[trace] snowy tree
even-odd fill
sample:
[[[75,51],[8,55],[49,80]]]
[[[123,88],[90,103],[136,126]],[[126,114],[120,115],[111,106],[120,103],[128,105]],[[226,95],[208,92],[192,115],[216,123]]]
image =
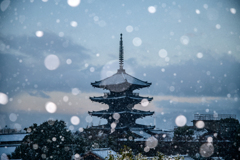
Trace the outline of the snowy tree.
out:
[[[73,154],[74,147],[76,147],[76,145],[74,146],[73,136],[72,136],[71,132],[66,129],[66,125],[64,121],[57,121],[50,120],[40,125],[34,124],[28,128],[23,129],[25,130],[30,134],[26,136],[25,136],[21,145],[16,148],[14,153],[12,153],[12,158],[31,159],[70,159]]]
[[[174,132],[174,139],[176,140],[187,141],[191,139],[192,139],[192,135],[194,134],[193,130],[189,129],[192,128],[186,125],[185,126],[176,128],[176,130]]]
[[[173,149],[173,153],[187,153],[187,151],[192,150],[194,149],[188,144],[190,144],[189,141],[191,141],[193,137],[192,137],[194,133],[194,132],[191,128],[190,126],[184,125],[186,126],[176,128],[174,131],[174,136],[173,141],[174,143],[172,145]]]
[[[220,122],[221,129],[217,134],[218,139],[220,142],[217,142],[217,147],[215,147],[217,151],[223,155],[224,155],[223,157],[227,159],[239,159],[240,157],[240,125],[238,120],[236,119],[231,118],[227,118],[225,119],[221,119]],[[220,141],[225,141],[225,143],[223,143]]]

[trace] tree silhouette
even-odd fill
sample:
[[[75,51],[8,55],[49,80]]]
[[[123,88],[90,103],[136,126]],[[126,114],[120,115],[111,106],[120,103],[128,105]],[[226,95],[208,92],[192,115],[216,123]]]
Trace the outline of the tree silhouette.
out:
[[[64,121],[57,121],[50,120],[40,125],[34,124],[28,128],[23,129],[25,130],[30,134],[25,136],[21,145],[17,147],[13,153],[12,154],[12,158],[31,159],[60,159],[58,160],[65,159],[70,159],[73,154],[74,147],[74,141],[71,132],[66,129],[66,125]]]
[[[192,139],[192,135],[194,134],[194,131],[190,129],[192,128],[186,125],[185,126],[176,128],[176,130],[174,132],[174,139],[176,140],[187,141],[191,139]]]

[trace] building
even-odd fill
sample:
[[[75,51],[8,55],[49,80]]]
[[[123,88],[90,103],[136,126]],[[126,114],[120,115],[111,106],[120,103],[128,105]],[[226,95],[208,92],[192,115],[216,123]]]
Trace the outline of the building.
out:
[[[19,133],[17,134],[1,134],[0,137],[0,156],[4,154],[6,155],[10,155],[13,151],[14,153],[15,148],[18,146],[22,143],[22,141],[27,134]]]
[[[124,53],[123,48],[122,33],[120,36],[119,61],[119,68],[116,73],[109,77],[104,79],[90,84],[94,87],[105,89],[110,91],[99,97],[90,97],[90,101],[106,104],[109,106],[109,109],[105,110],[89,112],[90,116],[95,116],[106,119],[108,122],[104,125],[92,126],[88,129],[98,130],[102,130],[106,132],[111,133],[117,131],[117,133],[122,133],[128,131],[132,133],[134,138],[135,136],[140,138],[144,136],[139,136],[138,132],[146,130],[154,129],[156,127],[154,126],[138,124],[134,121],[139,118],[142,118],[146,116],[152,116],[155,112],[147,111],[143,111],[132,108],[137,104],[141,103],[147,105],[154,98],[139,96],[139,93],[132,92],[135,90],[148,87],[152,84],[145,81],[140,80],[126,73],[123,67],[124,65]]]
[[[7,124],[4,128],[0,129],[0,134],[12,134],[23,133],[23,132],[16,129],[12,129],[8,127],[7,128]],[[25,132],[24,131],[24,133],[25,133]]]
[[[203,122],[204,128],[215,132],[224,132],[228,131],[230,132],[235,130],[238,125],[238,121],[236,119],[236,115],[232,114],[194,114],[193,126],[197,127],[198,126],[198,122],[201,121]]]

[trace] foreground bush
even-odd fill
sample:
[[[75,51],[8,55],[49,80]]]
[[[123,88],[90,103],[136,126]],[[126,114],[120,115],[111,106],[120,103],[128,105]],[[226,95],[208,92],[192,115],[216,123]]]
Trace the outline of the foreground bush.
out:
[[[139,153],[136,155],[133,154],[132,149],[126,146],[125,145],[123,149],[121,149],[120,154],[114,155],[110,153],[108,157],[106,157],[106,160],[149,160],[149,158],[145,156],[140,153]],[[174,158],[166,156],[163,154],[159,152],[157,152],[157,155],[151,158],[153,159],[150,160],[184,160],[184,158],[183,157],[179,157],[179,156]]]

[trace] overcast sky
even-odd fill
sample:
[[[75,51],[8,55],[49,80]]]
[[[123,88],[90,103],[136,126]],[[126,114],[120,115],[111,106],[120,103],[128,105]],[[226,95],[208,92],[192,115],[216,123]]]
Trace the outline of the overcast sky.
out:
[[[0,24],[0,128],[7,126],[14,128],[24,128],[36,123],[40,124],[50,118],[61,119],[67,122],[70,129],[76,130],[87,125],[91,118],[87,117],[87,111],[106,109],[106,105],[91,102],[89,96],[100,96],[106,91],[92,87],[90,83],[107,77],[115,73],[118,67],[119,35],[123,32],[124,58],[124,67],[127,73],[131,74],[140,79],[153,83],[149,88],[135,91],[144,96],[154,97],[153,101],[146,107],[139,105],[134,108],[155,111],[158,128],[174,128],[176,116],[183,115],[187,118],[187,124],[190,125],[194,114],[198,113],[205,114],[236,114],[239,120],[240,114],[239,89],[240,85],[240,2],[231,0],[172,1],[166,0],[138,1],[82,0],[78,5],[66,0],[22,0],[17,1],[1,0]],[[149,124],[154,122],[152,117],[137,120],[138,123]],[[56,104],[56,111],[50,111],[45,108],[49,101]],[[70,120],[72,116],[80,117],[80,124],[74,125]],[[106,121],[93,118],[94,125],[107,123]]]

